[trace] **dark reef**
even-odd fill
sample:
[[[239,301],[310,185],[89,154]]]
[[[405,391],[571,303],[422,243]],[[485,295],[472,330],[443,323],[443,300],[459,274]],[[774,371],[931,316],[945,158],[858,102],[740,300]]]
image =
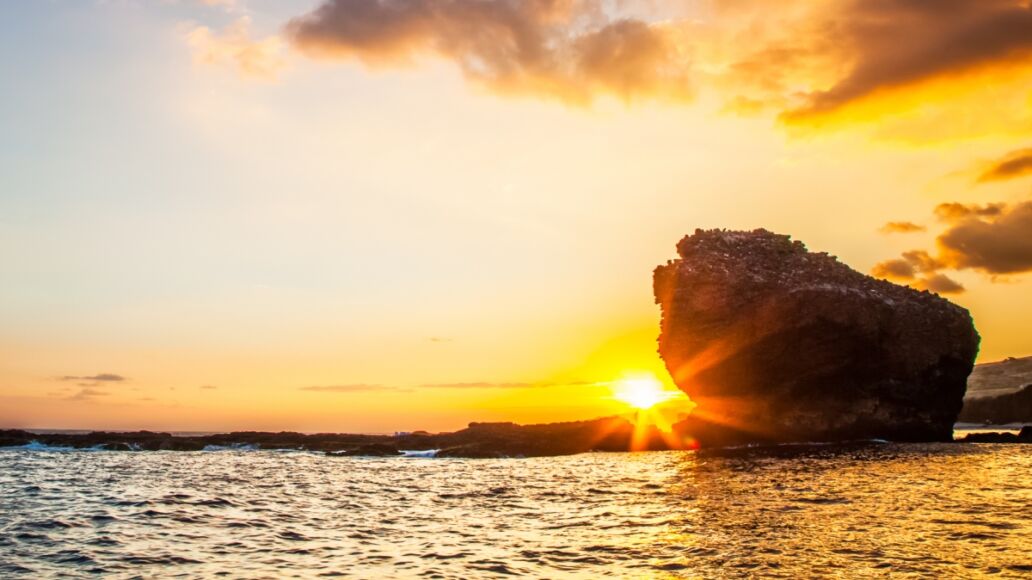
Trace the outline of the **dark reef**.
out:
[[[801,242],[763,230],[748,232],[698,230],[677,244],[680,257],[654,270],[654,295],[663,312],[658,348],[676,384],[700,406],[677,428],[706,446],[748,443],[852,440],[877,438],[899,441],[950,441],[980,341],[968,311],[934,294],[900,286],[859,273],[825,253],[810,253]]]
[[[402,451],[439,450],[437,457],[466,457],[477,458],[550,456],[567,455],[593,451],[627,451],[637,441],[636,450],[663,450],[671,448],[655,428],[641,429],[636,437],[634,424],[620,416],[598,420],[522,426],[512,423],[472,423],[465,429],[455,432],[434,434],[422,432],[390,435],[334,434],[306,434],[294,432],[238,432],[198,436],[177,436],[167,433],[150,432],[34,433],[21,430],[0,430],[0,447],[22,446],[34,442],[51,447],[90,448],[118,451],[199,451],[211,446],[223,448],[245,448],[323,451],[331,455],[352,456],[397,456]]]

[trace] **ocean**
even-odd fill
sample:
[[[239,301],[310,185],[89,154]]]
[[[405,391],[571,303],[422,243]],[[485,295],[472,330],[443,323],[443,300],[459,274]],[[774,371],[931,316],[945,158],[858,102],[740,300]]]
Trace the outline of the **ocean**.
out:
[[[347,458],[308,452],[241,451],[165,452],[77,451],[27,448],[0,450],[0,578],[92,577],[129,578],[306,578],[342,576],[360,578],[469,578],[520,575],[541,578],[809,578],[813,577],[1032,578],[1032,445],[867,443],[698,452],[593,453],[563,457],[519,459]]]

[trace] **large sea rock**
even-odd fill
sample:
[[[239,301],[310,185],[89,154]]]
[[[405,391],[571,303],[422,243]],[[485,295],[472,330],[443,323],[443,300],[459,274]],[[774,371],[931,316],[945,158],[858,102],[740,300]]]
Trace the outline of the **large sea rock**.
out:
[[[872,438],[907,441],[949,441],[980,343],[969,312],[937,295],[878,280],[855,271],[828,254],[809,252],[801,242],[763,230],[752,231],[698,230],[678,243],[678,258],[654,270],[654,295],[663,312],[658,349],[676,384],[699,405],[677,428],[703,445],[725,445],[758,442],[828,441]]]

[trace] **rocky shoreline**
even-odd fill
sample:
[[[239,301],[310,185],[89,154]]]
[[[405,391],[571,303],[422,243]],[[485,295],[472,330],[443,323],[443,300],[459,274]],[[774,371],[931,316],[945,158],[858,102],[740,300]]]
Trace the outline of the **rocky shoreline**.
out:
[[[600,420],[536,425],[519,425],[512,423],[472,423],[465,429],[454,432],[433,434],[420,432],[391,435],[340,434],[336,433],[305,434],[294,432],[237,432],[195,436],[146,431],[129,432],[37,433],[21,430],[0,430],[0,449],[37,445],[48,448],[89,449],[116,451],[194,451],[232,449],[292,450],[321,451],[330,456],[353,457],[388,457],[423,452],[435,457],[474,458],[537,457],[570,455],[594,451],[613,452],[636,450],[666,450],[695,448],[689,435],[665,436],[654,428],[640,429],[636,436],[633,423],[623,418],[615,417]],[[957,443],[1032,443],[1032,426],[1026,426],[1017,434],[1010,432],[985,432],[968,434]]]
[[[478,458],[552,456],[569,455],[593,451],[625,451],[633,448],[641,450],[667,450],[673,448],[655,428],[639,429],[637,434],[633,423],[621,416],[597,420],[533,425],[518,425],[514,423],[470,423],[466,429],[445,433],[414,432],[391,435],[376,435],[333,433],[306,434],[294,432],[238,432],[195,436],[146,431],[127,432],[55,433],[36,433],[20,430],[0,430],[0,448],[36,444],[41,446],[122,451],[195,451],[232,448],[246,449],[323,451],[329,455],[352,456],[400,456],[403,452],[433,451],[435,457],[455,457]]]

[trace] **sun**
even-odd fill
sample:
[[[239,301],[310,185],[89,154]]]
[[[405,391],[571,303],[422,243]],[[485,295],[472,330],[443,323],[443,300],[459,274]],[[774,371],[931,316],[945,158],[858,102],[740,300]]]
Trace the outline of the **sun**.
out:
[[[622,379],[615,383],[613,389],[613,397],[637,409],[649,409],[677,395],[664,389],[662,383],[654,377],[649,376]]]

